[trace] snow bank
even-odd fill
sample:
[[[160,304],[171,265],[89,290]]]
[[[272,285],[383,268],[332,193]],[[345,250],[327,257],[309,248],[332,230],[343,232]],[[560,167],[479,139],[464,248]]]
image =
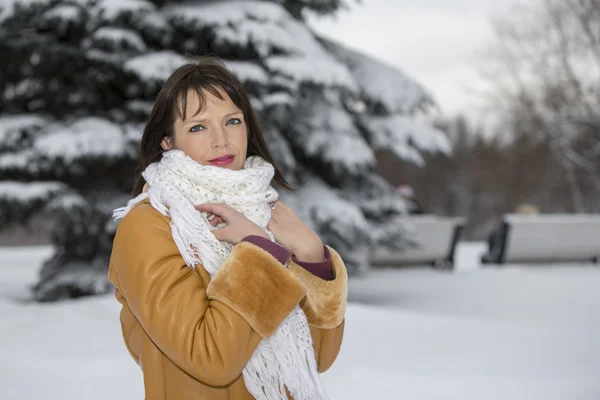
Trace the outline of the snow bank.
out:
[[[520,269],[515,267],[499,270],[460,269],[456,274],[438,273],[428,270],[375,270],[366,277],[351,280],[344,342],[337,361],[323,378],[331,399],[358,400],[383,398],[430,400],[597,400],[600,396],[600,383],[597,378],[600,370],[600,299],[597,295],[600,278],[600,268],[560,268]],[[111,295],[54,304],[26,303],[26,287],[35,280],[38,262],[51,254],[49,247],[0,249],[0,360],[2,399],[101,400],[108,398],[143,399],[142,373],[127,352],[121,338],[118,303]],[[472,255],[467,262],[473,261],[483,246],[475,245],[458,251],[464,256]]]

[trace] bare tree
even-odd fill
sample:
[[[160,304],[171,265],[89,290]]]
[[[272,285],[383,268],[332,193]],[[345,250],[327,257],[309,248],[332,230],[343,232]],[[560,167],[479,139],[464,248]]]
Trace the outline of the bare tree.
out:
[[[575,212],[584,212],[586,207],[582,191],[581,175],[586,175],[593,183],[597,191],[600,191],[599,169],[598,162],[600,158],[600,0],[541,0],[524,6],[515,7],[512,12],[494,20],[494,42],[485,53],[484,75],[489,81],[493,101],[503,115],[506,126],[520,127],[510,133],[525,132],[547,142],[553,155],[564,170]],[[581,140],[587,134],[587,140]]]

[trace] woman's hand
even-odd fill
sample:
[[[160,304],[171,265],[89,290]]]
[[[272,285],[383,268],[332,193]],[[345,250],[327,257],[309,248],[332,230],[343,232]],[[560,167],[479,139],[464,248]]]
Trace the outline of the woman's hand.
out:
[[[299,260],[307,262],[320,262],[325,260],[325,254],[323,244],[318,235],[307,225],[298,216],[295,212],[281,201],[278,201],[271,205],[276,207],[272,211],[271,221],[268,226],[269,231],[273,234],[277,242],[289,250]]]
[[[225,204],[208,203],[195,206],[196,210],[207,213],[209,218],[211,225],[215,227],[223,223],[227,225],[212,232],[219,241],[226,241],[235,245],[248,236],[253,235],[261,236],[270,240],[265,230],[261,228],[235,209]]]

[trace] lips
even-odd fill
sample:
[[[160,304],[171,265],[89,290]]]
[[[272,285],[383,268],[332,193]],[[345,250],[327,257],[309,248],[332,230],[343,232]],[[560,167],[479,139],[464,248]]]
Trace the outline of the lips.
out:
[[[212,165],[219,166],[224,166],[228,165],[232,163],[235,157],[234,155],[228,154],[229,155],[225,155],[209,160],[209,161]]]

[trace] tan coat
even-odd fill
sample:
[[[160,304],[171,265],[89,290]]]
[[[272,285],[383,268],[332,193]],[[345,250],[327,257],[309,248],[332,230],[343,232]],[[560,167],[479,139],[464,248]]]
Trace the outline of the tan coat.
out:
[[[172,238],[169,219],[144,202],[132,210],[119,224],[110,261],[109,278],[116,288],[115,294],[122,307],[120,319],[126,347],[143,372],[146,400],[252,400],[243,382],[242,369],[261,340],[270,336],[298,303],[303,308],[309,321],[319,371],[324,372],[334,363],[342,342],[347,291],[347,276],[343,262],[337,253],[331,249],[335,277],[333,281],[323,281],[289,260],[286,269],[268,252],[253,244],[244,242],[237,244],[213,280],[203,268],[199,267],[194,271],[187,267]]]

